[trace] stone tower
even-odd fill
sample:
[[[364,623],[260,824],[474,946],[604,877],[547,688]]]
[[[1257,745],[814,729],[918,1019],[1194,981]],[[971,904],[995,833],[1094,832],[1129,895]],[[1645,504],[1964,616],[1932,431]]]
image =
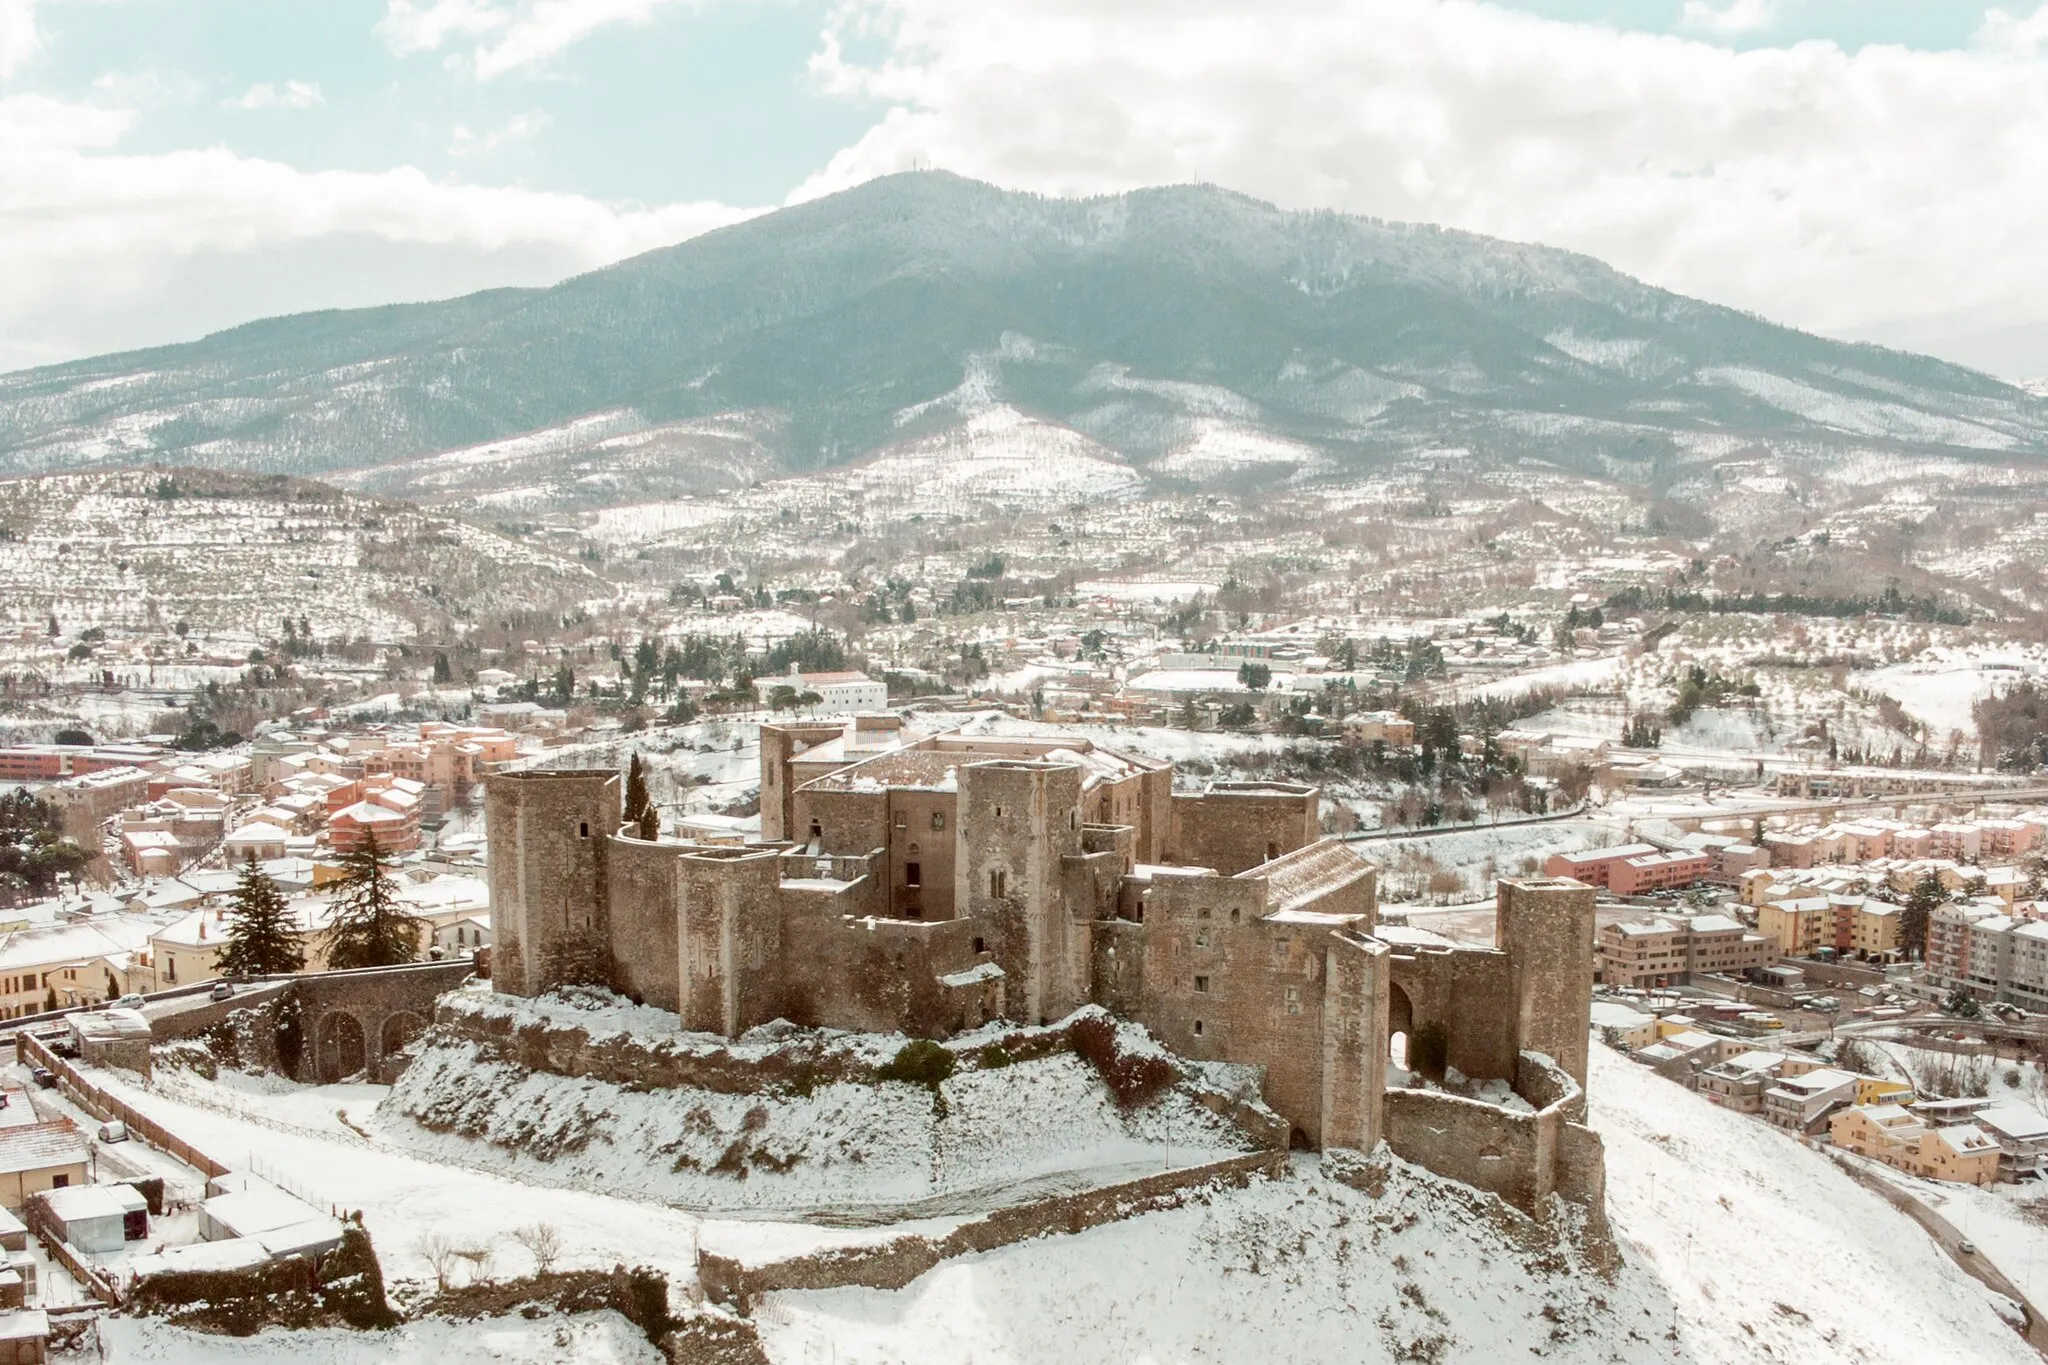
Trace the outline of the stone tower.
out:
[[[494,928],[493,979],[496,990],[534,996],[559,983],[610,983],[607,849],[621,819],[621,778],[610,770],[536,770],[497,774],[486,787],[489,875]]]
[[[1059,1016],[1083,1003],[1086,968],[1071,961],[1075,931],[1061,892],[1064,857],[1081,853],[1082,770],[1076,765],[1032,760],[992,760],[960,768],[955,871],[955,914],[973,919],[1003,973],[1006,1010],[1021,1023],[1040,1023]]]
[[[1568,878],[1501,879],[1497,887],[1496,947],[1507,953],[1519,1048],[1545,1053],[1584,1086],[1588,1067],[1591,992],[1594,981],[1595,888]]]

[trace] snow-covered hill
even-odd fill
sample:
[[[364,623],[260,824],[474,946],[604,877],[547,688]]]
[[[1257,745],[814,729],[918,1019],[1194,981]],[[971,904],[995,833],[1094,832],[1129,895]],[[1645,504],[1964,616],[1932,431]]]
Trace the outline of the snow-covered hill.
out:
[[[523,543],[400,503],[352,496],[310,481],[203,471],[125,470],[0,480],[0,624],[43,626],[53,615],[68,634],[94,627],[170,632],[181,620],[195,631],[265,631],[303,615],[318,639],[412,640],[418,627],[481,611],[525,610],[609,595],[610,587],[586,566]],[[169,654],[160,663],[174,668],[183,656]]]
[[[1420,448],[1542,458],[1649,486],[1753,444],[1816,471],[1850,456],[2035,459],[2048,450],[2048,406],[2039,395],[1936,360],[1822,339],[1646,286],[1581,255],[1461,233],[1325,213],[1292,213],[1208,186],[1177,186],[1080,201],[1012,194],[941,172],[893,176],[647,254],[545,290],[492,292],[441,303],[271,319],[182,345],[0,376],[0,469],[27,471],[150,461],[307,474],[356,469],[360,488],[409,496],[586,506],[731,488],[769,471],[845,466],[909,438],[951,430],[1004,406],[1081,434],[1123,461],[1226,486],[1249,469],[1344,474]]]

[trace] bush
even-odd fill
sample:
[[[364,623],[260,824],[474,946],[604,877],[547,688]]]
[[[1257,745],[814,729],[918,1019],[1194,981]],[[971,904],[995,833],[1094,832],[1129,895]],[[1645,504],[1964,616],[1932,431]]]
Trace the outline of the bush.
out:
[[[955,1070],[958,1061],[951,1052],[936,1042],[920,1039],[907,1043],[891,1061],[878,1068],[876,1075],[877,1081],[898,1081],[925,1086],[935,1091]]]
[[[1180,1080],[1180,1073],[1172,1063],[1157,1055],[1125,1052],[1121,1049],[1115,1024],[1103,1014],[1086,1014],[1069,1024],[1068,1033],[1072,1050],[1098,1072],[1122,1108],[1137,1107],[1155,1098]]]
[[[980,1069],[987,1070],[999,1069],[1013,1065],[1016,1059],[1000,1042],[992,1042],[981,1049],[977,1055],[977,1063]]]
[[[639,1266],[628,1272],[626,1278],[627,1303],[623,1310],[628,1319],[641,1328],[650,1342],[659,1343],[676,1325],[670,1312],[668,1279],[662,1272]]]

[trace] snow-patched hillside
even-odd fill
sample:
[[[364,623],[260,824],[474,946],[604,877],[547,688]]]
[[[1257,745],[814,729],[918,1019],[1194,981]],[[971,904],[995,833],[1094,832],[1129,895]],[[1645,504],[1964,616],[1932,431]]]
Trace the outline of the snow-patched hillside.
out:
[[[527,608],[609,595],[611,588],[588,567],[490,532],[401,504],[351,496],[309,481],[203,471],[124,471],[0,480],[0,622],[41,624],[53,612],[69,632],[92,626],[166,629],[180,619],[196,628],[242,630],[306,615],[319,639],[360,636],[376,641],[413,640],[417,625],[453,611]]]
[[[1097,1073],[1068,1052],[992,1071],[964,1070],[943,1084],[944,1113],[924,1088],[909,1084],[823,1083],[807,1094],[742,1095],[690,1089],[644,1091],[525,1069],[481,1056],[473,1043],[453,1042],[426,1047],[400,1080],[379,1117],[383,1137],[399,1149],[536,1183],[617,1193],[700,1209],[755,1209],[786,1213],[882,1206],[909,1207],[1049,1181],[1088,1184],[1156,1169],[1171,1155],[1182,1165],[1239,1152],[1247,1141],[1227,1122],[1178,1091],[1129,1112],[1119,1109]]]

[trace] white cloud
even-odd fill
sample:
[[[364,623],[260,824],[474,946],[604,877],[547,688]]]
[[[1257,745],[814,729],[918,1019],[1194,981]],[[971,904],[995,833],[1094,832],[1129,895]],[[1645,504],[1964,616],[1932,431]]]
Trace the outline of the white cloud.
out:
[[[1749,33],[1768,29],[1776,20],[1776,0],[1723,0],[1718,5],[1712,0],[1684,0],[1680,23],[1690,29],[1727,35]]]
[[[578,195],[437,181],[409,166],[379,172],[305,171],[219,148],[133,156],[117,149],[133,117],[124,111],[24,94],[0,98],[0,246],[9,264],[0,281],[0,369],[181,338],[268,313],[446,295],[499,283],[545,283],[738,220],[749,212],[717,203],[613,206]]]
[[[244,110],[267,110],[278,109],[303,110],[322,103],[324,98],[318,84],[288,79],[279,86],[267,82],[253,85],[241,96],[221,102],[223,107]]]
[[[1469,0],[1269,0],[1254,12],[1233,0],[1023,0],[965,7],[950,0],[851,0],[812,66],[822,89],[890,101],[890,114],[792,196],[816,196],[884,172],[930,163],[1019,188],[1076,195],[1203,178],[1294,207],[1333,207],[1581,249],[1656,283],[1819,330],[1850,334],[1900,318],[1967,312],[1987,325],[2048,321],[2048,67],[2029,36],[2048,23],[2048,5],[1961,53],[1809,43],[1739,52],[1712,43],[1558,22]],[[864,64],[844,55],[856,33],[884,55]]]
[[[376,31],[395,54],[406,55],[455,46],[458,40],[477,40],[462,61],[477,79],[487,81],[508,73],[540,66],[564,50],[606,26],[647,22],[658,8],[679,0],[387,0],[387,10]]]
[[[0,78],[11,76],[38,48],[40,44],[35,22],[35,0],[0,0]]]
[[[1978,45],[1987,50],[2025,58],[2041,56],[2044,47],[2048,47],[2048,3],[2029,16],[2015,15],[2008,11],[1996,8],[1987,11],[1977,36]]]
[[[549,125],[552,120],[543,110],[514,115],[498,128],[477,135],[465,125],[459,124],[453,129],[449,149],[451,154],[459,157],[478,152],[487,152],[528,139]]]

